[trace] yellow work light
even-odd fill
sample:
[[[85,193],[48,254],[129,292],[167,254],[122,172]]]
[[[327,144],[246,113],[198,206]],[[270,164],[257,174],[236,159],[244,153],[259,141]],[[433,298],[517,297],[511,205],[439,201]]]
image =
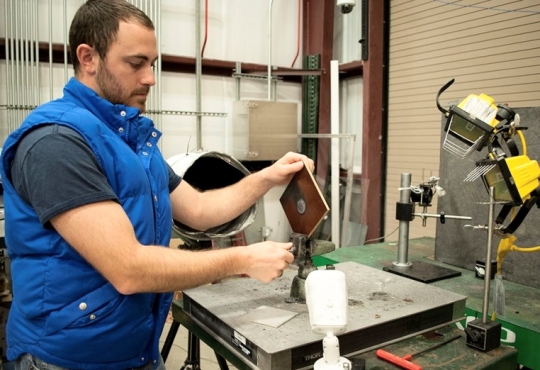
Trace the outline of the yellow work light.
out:
[[[540,166],[536,160],[530,160],[528,156],[523,155],[508,158],[492,159],[486,159],[476,162],[476,170],[477,174],[481,174],[484,184],[488,190],[492,187],[494,188],[494,201],[507,204],[518,206],[522,205],[540,185]]]
[[[477,95],[471,94],[457,106],[451,106],[448,112],[444,130],[446,133],[443,143],[443,148],[448,151],[462,158],[463,158],[475,150],[480,150],[485,146],[499,121],[496,118],[498,107],[494,104],[494,100],[490,97],[484,94]]]

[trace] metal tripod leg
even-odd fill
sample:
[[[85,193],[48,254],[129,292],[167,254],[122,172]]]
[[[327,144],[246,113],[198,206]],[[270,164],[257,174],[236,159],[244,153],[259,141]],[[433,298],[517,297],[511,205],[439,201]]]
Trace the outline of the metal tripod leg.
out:
[[[177,321],[173,321],[170,328],[161,352],[161,356],[162,356],[164,362],[166,362],[168,356],[178,330],[181,324]]]
[[[201,370],[200,365],[200,342],[198,338],[190,331],[188,333],[188,356],[185,361],[183,366],[179,370]]]
[[[220,355],[216,352],[215,353],[216,357],[219,367],[220,370],[229,370],[229,368],[226,360]]]

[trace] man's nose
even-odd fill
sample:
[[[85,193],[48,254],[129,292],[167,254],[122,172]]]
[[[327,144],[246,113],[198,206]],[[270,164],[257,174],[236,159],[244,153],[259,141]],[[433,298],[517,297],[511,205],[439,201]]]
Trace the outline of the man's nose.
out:
[[[150,66],[150,67],[144,69],[144,74],[141,81],[142,84],[148,86],[154,86],[156,83],[156,79],[155,77],[153,68]]]

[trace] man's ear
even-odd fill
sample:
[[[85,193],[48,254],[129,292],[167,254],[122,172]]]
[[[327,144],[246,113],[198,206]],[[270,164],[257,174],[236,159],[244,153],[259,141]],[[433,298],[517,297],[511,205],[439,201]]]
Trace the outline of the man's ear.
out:
[[[81,71],[91,75],[95,74],[97,70],[99,62],[99,57],[96,51],[90,46],[86,44],[80,44],[77,48],[76,52],[80,65]]]

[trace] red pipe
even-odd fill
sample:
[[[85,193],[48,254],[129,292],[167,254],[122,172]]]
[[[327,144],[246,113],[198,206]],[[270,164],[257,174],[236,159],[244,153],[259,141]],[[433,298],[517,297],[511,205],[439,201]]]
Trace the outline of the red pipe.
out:
[[[201,52],[201,58],[203,57],[206,44],[208,35],[208,0],[205,0],[205,23],[204,40]]]

